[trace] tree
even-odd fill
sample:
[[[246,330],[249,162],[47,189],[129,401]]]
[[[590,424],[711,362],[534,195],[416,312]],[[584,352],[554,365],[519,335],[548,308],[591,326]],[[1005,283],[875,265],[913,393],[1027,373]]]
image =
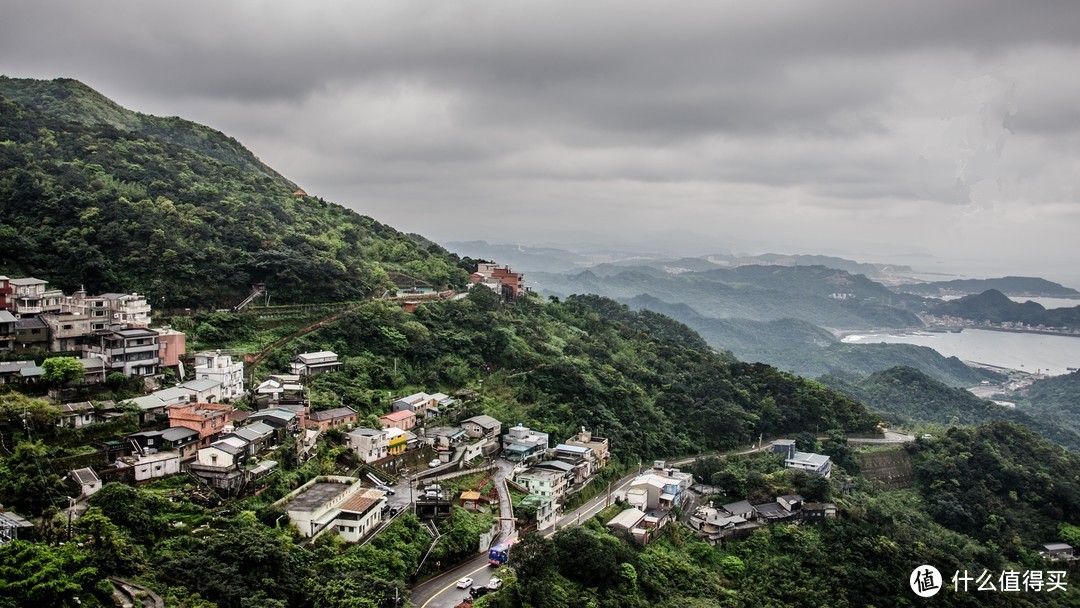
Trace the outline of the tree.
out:
[[[24,441],[17,445],[13,454],[0,464],[0,503],[13,506],[25,515],[37,515],[48,506],[52,504],[63,507],[67,507],[66,492],[62,479],[52,469],[47,460],[47,450],[42,442],[30,442]]]
[[[43,370],[42,377],[44,381],[59,385],[66,384],[83,378],[85,373],[85,369],[78,359],[71,357],[53,357],[45,359],[41,366]]]

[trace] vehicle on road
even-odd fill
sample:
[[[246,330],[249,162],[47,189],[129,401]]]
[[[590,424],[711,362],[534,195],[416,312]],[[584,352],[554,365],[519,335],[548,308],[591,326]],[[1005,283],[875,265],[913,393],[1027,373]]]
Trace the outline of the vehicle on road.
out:
[[[429,468],[435,468],[442,465],[443,464],[441,460],[437,459],[433,460],[428,463]]]
[[[375,485],[373,489],[384,492],[391,496],[395,494],[395,490],[385,485]]]
[[[471,587],[474,579],[467,577],[458,580],[456,584],[457,588],[462,588],[462,589]]]
[[[491,591],[488,587],[479,585],[471,588],[469,593],[472,598],[477,598],[481,597],[485,595]]]
[[[502,585],[502,580],[498,577],[491,577],[487,585],[487,588],[492,591],[500,589]]]
[[[490,549],[488,559],[489,565],[494,566],[499,566],[505,564],[509,558],[510,549],[515,542],[519,539],[515,538],[494,546]]]

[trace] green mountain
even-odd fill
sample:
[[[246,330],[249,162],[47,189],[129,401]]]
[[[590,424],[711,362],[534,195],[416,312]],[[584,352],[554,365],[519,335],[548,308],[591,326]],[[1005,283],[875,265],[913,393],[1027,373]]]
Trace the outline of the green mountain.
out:
[[[70,292],[83,285],[92,293],[138,291],[166,307],[228,307],[244,297],[253,283],[266,283],[275,303],[356,300],[395,286],[394,278],[405,274],[441,288],[464,284],[469,266],[433,243],[410,237],[372,219],[316,197],[294,195],[295,185],[261,163],[237,142],[216,131],[178,118],[158,118],[127,111],[75,80],[42,81],[0,78],[0,272],[10,276],[38,276]]]
[[[950,315],[978,322],[986,320],[995,323],[1011,322],[1022,323],[1035,326],[1042,325],[1049,327],[1080,327],[1080,306],[1048,310],[1038,303],[1029,300],[1023,303],[1015,302],[998,290],[992,289],[975,295],[971,295],[935,306],[929,311],[938,316]]]
[[[1039,380],[1033,383],[1018,403],[1018,408],[1034,417],[1047,420],[1080,433],[1080,371],[1069,374]]]
[[[1011,296],[1044,296],[1051,297],[1074,296],[1080,297],[1080,291],[1037,277],[1024,277],[1009,276],[1000,278],[984,279],[965,279],[901,285],[894,288],[899,292],[932,297],[955,294],[975,294],[994,289]]]
[[[895,367],[854,382],[832,376],[820,378],[823,383],[862,402],[888,420],[900,423],[921,422],[943,425],[975,425],[995,421],[1006,421],[1025,425],[1049,440],[1075,451],[1080,451],[1080,434],[1075,429],[1058,424],[1052,420],[1007,407],[979,398],[965,390],[950,387],[911,367]]]
[[[1002,380],[1001,375],[983,369],[970,367],[955,357],[945,357],[929,347],[901,344],[849,344],[840,342],[833,334],[805,321],[787,318],[768,321],[756,321],[744,319],[717,319],[705,317],[686,304],[670,304],[650,296],[638,296],[623,302],[636,309],[647,309],[667,315],[684,323],[699,333],[712,347],[729,351],[741,360],[763,362],[808,378],[831,374],[864,376],[900,365],[913,367],[950,386],[973,386],[984,380]]]

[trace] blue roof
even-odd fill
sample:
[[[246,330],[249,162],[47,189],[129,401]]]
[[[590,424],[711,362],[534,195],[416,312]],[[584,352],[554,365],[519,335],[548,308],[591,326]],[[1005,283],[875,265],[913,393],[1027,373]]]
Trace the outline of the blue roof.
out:
[[[555,449],[558,451],[576,453],[584,455],[592,451],[592,448],[580,446],[575,446],[564,444],[558,444]]]

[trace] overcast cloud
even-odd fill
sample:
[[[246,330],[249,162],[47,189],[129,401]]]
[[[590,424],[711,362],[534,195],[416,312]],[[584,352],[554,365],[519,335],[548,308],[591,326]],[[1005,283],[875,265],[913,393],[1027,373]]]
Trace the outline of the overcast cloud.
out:
[[[1080,285],[1080,272],[1070,271],[1080,252],[1080,78],[1080,2],[910,1],[886,7],[863,1],[770,2],[682,1],[665,2],[463,1],[309,2],[4,2],[0,3],[0,73],[19,77],[77,77],[127,107],[153,114],[178,115],[213,126],[240,140],[270,165],[314,193],[406,230],[445,240],[537,243],[562,241],[664,245],[687,254],[739,251],[830,252],[876,262],[903,253],[931,254],[976,274],[1039,273]]]

